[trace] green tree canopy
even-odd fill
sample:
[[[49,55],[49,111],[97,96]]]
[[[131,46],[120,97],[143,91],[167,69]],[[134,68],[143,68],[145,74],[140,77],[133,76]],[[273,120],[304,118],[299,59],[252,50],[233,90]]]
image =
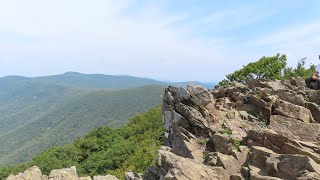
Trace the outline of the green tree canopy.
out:
[[[298,63],[296,68],[288,67],[287,64],[287,60],[286,55],[280,55],[279,52],[276,56],[268,57],[263,57],[259,60],[255,62],[252,62],[246,65],[241,69],[237,70],[234,72],[226,75],[226,79],[222,80],[219,84],[222,85],[226,85],[235,82],[243,82],[254,79],[277,80],[290,79],[291,77],[295,77],[300,76],[304,78],[310,77],[315,70],[315,66],[311,65],[309,68],[305,68],[306,58],[300,60]]]
[[[39,166],[43,173],[48,175],[51,170],[75,166],[77,167],[78,174],[81,176],[88,176],[111,174],[116,176],[119,178],[124,179],[124,172],[131,170],[137,172],[144,173],[148,167],[154,165],[157,155],[157,151],[162,144],[164,132],[162,118],[162,109],[161,106],[151,109],[147,112],[139,114],[131,118],[127,125],[114,129],[106,126],[102,126],[92,131],[83,138],[78,138],[71,144],[59,147],[53,147],[43,152],[34,158],[31,162],[19,165],[2,167],[0,169],[0,179],[5,178],[12,173],[15,174],[22,172],[29,167],[33,165]]]
[[[311,77],[311,76],[316,70],[316,66],[312,64],[307,69],[305,66],[306,62],[306,58],[302,58],[298,63],[296,68],[288,67],[285,68],[283,73],[283,77],[284,79],[288,79],[292,77],[296,77],[299,76],[305,78]]]

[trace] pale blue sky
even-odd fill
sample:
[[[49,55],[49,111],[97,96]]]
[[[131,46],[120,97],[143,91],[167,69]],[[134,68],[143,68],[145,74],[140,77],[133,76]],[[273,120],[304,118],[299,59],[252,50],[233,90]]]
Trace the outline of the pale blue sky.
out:
[[[89,0],[2,0],[0,4],[0,76],[13,75],[33,76],[59,74],[68,71],[75,71],[85,73],[122,74],[165,80],[176,81],[195,80],[209,82],[223,79],[224,75],[240,68],[247,63],[258,59],[263,56],[270,56],[278,53],[287,54],[289,64],[293,67],[300,58],[307,57],[308,63],[318,63],[317,57],[320,52],[320,1],[304,0],[272,0],[260,1],[244,0],[240,1],[196,0]]]

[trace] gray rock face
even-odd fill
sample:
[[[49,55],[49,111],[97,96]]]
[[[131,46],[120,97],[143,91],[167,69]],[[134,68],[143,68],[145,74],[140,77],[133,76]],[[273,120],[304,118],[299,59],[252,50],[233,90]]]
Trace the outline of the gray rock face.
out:
[[[292,104],[293,104],[304,107],[306,102],[305,101],[304,96],[300,94],[294,93],[296,94],[292,94],[292,92],[278,92],[277,95],[279,98]]]
[[[278,155],[273,153],[267,159],[266,164],[266,168],[269,175],[276,177],[288,179],[296,179],[306,172],[313,172],[320,173],[320,165],[314,162],[310,157],[303,155],[298,155],[286,154]]]
[[[234,86],[225,88],[220,87],[211,91],[197,86],[190,86],[185,90],[172,87],[166,89],[163,104],[164,123],[168,140],[165,144],[169,148],[162,148],[159,152],[159,157],[155,166],[144,175],[134,176],[131,172],[131,176],[140,179],[227,179],[264,179],[268,180],[289,179],[320,179],[320,126],[319,122],[320,114],[319,106],[314,103],[319,102],[319,92],[305,88],[304,80],[300,78],[295,78],[288,81],[264,81],[254,80],[244,84],[238,83]]]
[[[313,117],[314,117],[314,121],[318,123],[320,123],[320,109],[319,105],[313,102],[308,102],[307,101],[306,106],[311,112]]]
[[[76,171],[76,167],[73,167],[69,168],[56,170],[52,170],[49,176],[49,180],[67,180],[65,179],[72,180],[78,180],[78,176]]]
[[[316,143],[316,144],[320,142],[320,124],[314,123],[304,123],[293,118],[290,118],[277,115],[272,115],[271,118],[269,127],[280,134],[284,135],[290,138],[301,141],[306,141]]]
[[[306,86],[305,80],[301,77],[295,77],[297,78],[292,78],[290,81],[291,85],[296,86],[296,87],[304,89]]]
[[[274,106],[275,106],[274,112],[272,112],[276,115],[281,115],[285,117],[289,117],[293,118],[306,122],[306,123],[313,122],[313,117],[309,109],[305,108],[301,106],[295,105],[291,103],[281,100],[277,100]]]
[[[160,179],[175,179],[173,178],[182,179],[198,179],[217,180],[223,178],[222,176],[219,177],[215,172],[220,170],[219,169],[211,168],[210,166],[206,166],[203,164],[195,161],[195,160],[178,156],[170,152],[160,150],[159,153],[159,158],[157,162],[157,165],[162,168],[159,172],[164,172],[163,174],[159,174]],[[193,172],[198,172],[196,173]]]

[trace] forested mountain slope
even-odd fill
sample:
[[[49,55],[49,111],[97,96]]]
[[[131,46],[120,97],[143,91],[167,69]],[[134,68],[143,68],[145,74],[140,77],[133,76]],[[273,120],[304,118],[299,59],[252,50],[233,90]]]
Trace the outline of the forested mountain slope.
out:
[[[53,145],[60,145],[69,142],[77,136],[82,136],[90,130],[101,125],[107,125],[114,127],[124,124],[130,116],[160,104],[160,98],[163,88],[159,86],[142,87],[134,90],[129,90],[130,87],[138,87],[144,85],[161,84],[160,82],[148,79],[125,76],[91,75],[76,73],[67,73],[60,75],[30,78],[18,76],[9,76],[0,78],[0,164],[4,164],[16,162],[21,162],[29,160],[36,154]]]
[[[34,158],[31,162],[13,166],[9,166],[0,168],[0,179],[5,178],[11,174],[16,174],[26,169],[31,166],[36,165],[40,167],[43,173],[48,175],[52,169],[76,166],[78,171],[79,175],[84,176],[88,175],[93,176],[99,174],[106,174],[110,173],[117,176],[122,179],[125,171],[132,170],[143,173],[145,172],[148,166],[153,165],[157,156],[157,151],[162,143],[164,132],[162,121],[161,107],[157,107],[145,112],[137,115],[131,118],[130,119],[128,124],[115,129],[105,126],[100,127],[91,131],[83,138],[76,139],[73,143],[63,146],[50,148]]]
[[[117,127],[126,123],[128,118],[137,113],[142,112],[161,103],[161,94],[163,93],[164,85],[177,84],[185,87],[186,83],[163,82],[145,78],[141,78],[129,76],[120,76],[96,74],[84,74],[73,72],[69,72],[64,74],[51,76],[35,77],[7,76],[0,79],[0,164],[4,164],[28,161],[35,155],[53,145],[62,145],[72,141],[75,137],[83,135],[94,128],[103,125],[107,125],[111,127]],[[192,82],[193,85],[199,82]]]

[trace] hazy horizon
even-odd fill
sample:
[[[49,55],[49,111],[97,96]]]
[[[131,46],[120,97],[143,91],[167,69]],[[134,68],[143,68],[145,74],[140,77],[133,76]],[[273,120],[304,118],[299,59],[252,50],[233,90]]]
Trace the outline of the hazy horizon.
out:
[[[159,1],[121,0],[113,1],[95,0],[91,1],[77,0],[61,1],[63,0],[48,1],[32,0],[28,1],[18,0],[13,0],[0,3],[0,76],[16,75],[21,76],[41,76],[61,74],[71,71],[89,74],[126,75],[150,78],[163,81],[186,81],[219,82],[228,74],[248,63],[259,59],[263,56],[273,56],[279,53],[288,55],[288,65],[295,66],[300,59],[307,57],[307,63],[318,63],[318,59],[320,39],[320,15],[317,11],[320,7],[320,1],[313,0],[303,1],[276,0],[264,1],[217,1],[207,0],[201,1],[167,0]]]
[[[72,71],[68,71],[60,74],[51,74],[45,75],[33,76],[29,76],[17,75],[11,74],[13,75],[0,76],[0,78],[2,78],[14,76],[21,77],[32,78],[43,77],[52,76],[63,75],[69,73],[77,73],[87,75],[94,75],[117,76],[126,76],[130,77],[143,78],[157,81],[164,82],[168,82],[168,83],[172,82],[176,83],[185,82],[192,82],[192,81],[209,84],[215,84],[219,82],[209,81],[210,82],[196,80],[178,81],[173,81],[169,79],[170,80],[162,79],[158,79],[151,77],[147,77],[135,76],[123,74],[110,74],[92,73],[85,73]]]

